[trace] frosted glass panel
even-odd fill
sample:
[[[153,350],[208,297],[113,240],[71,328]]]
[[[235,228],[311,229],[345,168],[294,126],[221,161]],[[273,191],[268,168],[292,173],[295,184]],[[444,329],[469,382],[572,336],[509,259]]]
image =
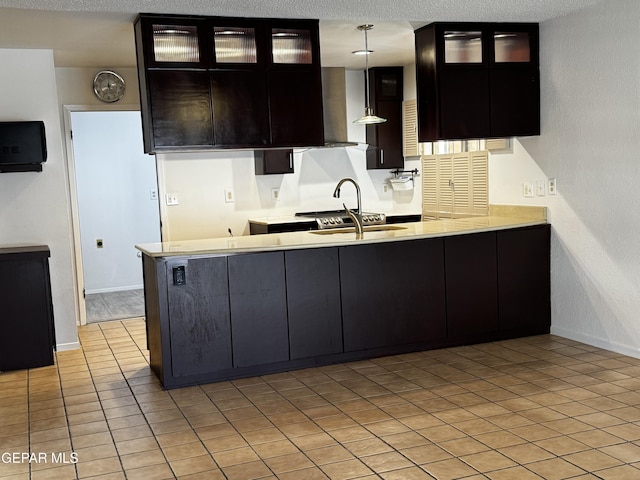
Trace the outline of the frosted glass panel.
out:
[[[311,64],[313,60],[310,34],[309,30],[285,29],[274,28],[272,31],[272,42],[273,62],[283,64]]]
[[[529,34],[526,32],[495,32],[494,36],[495,52],[495,63],[514,62],[530,62],[530,45]]]
[[[445,63],[482,63],[482,40],[480,31],[445,31],[444,38]]]
[[[153,25],[154,58],[156,62],[183,62],[196,63],[200,61],[200,55],[198,43],[197,26],[171,25]]]
[[[215,58],[218,63],[257,63],[256,42],[255,28],[225,27],[214,27],[214,38]]]

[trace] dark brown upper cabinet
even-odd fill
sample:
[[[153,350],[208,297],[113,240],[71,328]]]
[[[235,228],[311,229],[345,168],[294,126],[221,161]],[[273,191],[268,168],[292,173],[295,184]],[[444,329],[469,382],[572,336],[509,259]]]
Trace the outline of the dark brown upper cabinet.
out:
[[[290,173],[294,173],[293,149],[271,149],[269,150],[258,150],[254,152],[255,174],[258,175],[283,174]]]
[[[539,24],[527,23],[435,23],[415,30],[418,115],[418,137],[421,142],[456,139],[493,138],[536,135],[540,135],[539,42]]]
[[[369,146],[366,151],[367,169],[381,169],[400,168],[404,167],[402,125],[403,77],[403,67],[375,67],[368,70],[369,99],[374,112],[377,116],[387,119],[385,123],[366,125],[366,141]]]
[[[145,152],[201,150],[224,148],[254,148],[316,146],[324,143],[318,20],[257,19],[140,14],[135,23],[135,28]]]

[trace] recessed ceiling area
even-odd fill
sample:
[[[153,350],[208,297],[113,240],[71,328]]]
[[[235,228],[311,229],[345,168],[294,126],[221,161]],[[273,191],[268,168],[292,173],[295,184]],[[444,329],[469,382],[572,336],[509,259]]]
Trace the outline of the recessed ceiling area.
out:
[[[320,26],[322,65],[363,69],[363,58],[350,53],[364,47],[364,36],[356,27],[364,23],[374,23],[374,29],[369,32],[369,48],[375,52],[369,58],[369,66],[388,65],[405,65],[413,62],[413,30],[434,21],[526,21],[541,22],[598,3],[603,0],[447,0],[395,0],[388,2],[377,0],[327,0],[323,1],[277,0],[190,0],[178,2],[171,0],[113,0],[106,2],[86,0],[0,0],[0,48],[31,48],[53,49],[56,67],[132,67],[136,65],[132,24],[138,12],[250,17],[294,18],[320,18]]]

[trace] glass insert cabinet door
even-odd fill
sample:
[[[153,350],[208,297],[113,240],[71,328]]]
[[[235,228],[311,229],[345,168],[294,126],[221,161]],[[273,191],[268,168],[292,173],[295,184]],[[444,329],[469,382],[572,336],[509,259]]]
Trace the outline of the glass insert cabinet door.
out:
[[[216,26],[213,28],[214,50],[214,55],[216,63],[221,64],[256,64],[258,61],[256,33],[255,27]]]
[[[529,32],[523,31],[519,32],[509,31],[497,31],[493,33],[495,63],[529,63],[531,60],[531,53],[530,36]]]
[[[482,31],[470,31],[446,30],[444,33],[444,62],[447,64],[478,64],[483,62],[483,46]]]
[[[313,53],[311,36],[311,32],[307,29],[283,28],[271,28],[271,37],[272,59],[274,64],[313,64]]]
[[[162,19],[142,18],[144,33],[150,39],[147,43],[151,48],[147,55],[148,68],[206,68],[208,61],[206,50],[204,46],[204,23],[198,20],[181,18],[173,19],[168,18]]]

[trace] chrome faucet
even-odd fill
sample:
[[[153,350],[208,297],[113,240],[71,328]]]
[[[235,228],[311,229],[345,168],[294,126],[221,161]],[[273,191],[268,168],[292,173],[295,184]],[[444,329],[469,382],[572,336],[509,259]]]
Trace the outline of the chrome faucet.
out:
[[[340,190],[342,185],[346,182],[351,182],[355,186],[357,195],[357,210],[355,214],[343,203],[343,207],[344,207],[347,214],[352,220],[355,226],[357,236],[361,236],[363,233],[363,221],[362,216],[361,195],[360,188],[358,184],[354,179],[350,178],[342,178],[339,182],[334,191],[333,197],[338,198],[340,197]]]

